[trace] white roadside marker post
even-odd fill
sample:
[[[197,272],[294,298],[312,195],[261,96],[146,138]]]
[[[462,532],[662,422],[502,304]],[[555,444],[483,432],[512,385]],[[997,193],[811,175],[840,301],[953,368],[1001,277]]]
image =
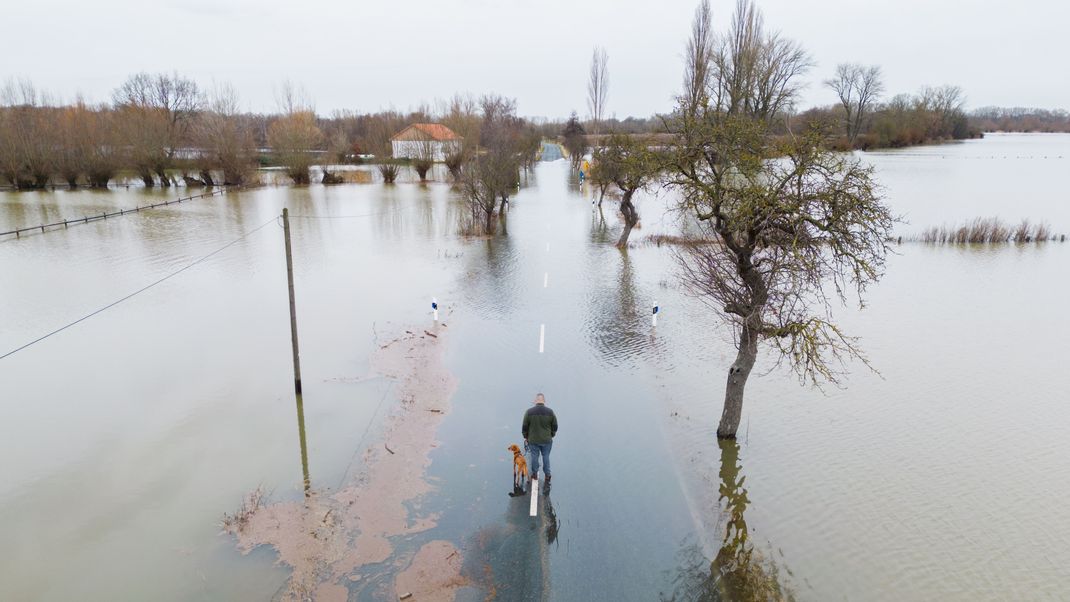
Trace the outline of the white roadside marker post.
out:
[[[657,327],[657,322],[658,314],[660,309],[656,300],[653,305],[652,316],[652,327]]]
[[[544,353],[545,333],[545,324],[541,324],[540,326],[539,349],[539,353]]]
[[[531,486],[529,516],[533,517],[537,516],[537,503],[539,492],[539,481],[533,477],[531,481]]]
[[[431,305],[433,312],[433,319],[436,324],[439,320],[438,305],[436,297],[432,297]]]

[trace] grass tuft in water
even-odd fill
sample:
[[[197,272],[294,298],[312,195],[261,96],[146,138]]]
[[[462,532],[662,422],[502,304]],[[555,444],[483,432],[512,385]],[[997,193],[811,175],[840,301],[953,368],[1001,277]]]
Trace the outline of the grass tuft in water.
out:
[[[958,226],[950,226],[930,227],[911,240],[935,244],[1002,244],[1011,242],[1018,243],[1036,243],[1050,241],[1065,241],[1065,235],[1059,237],[1053,233],[1049,225],[1043,222],[1034,224],[1027,220],[1023,220],[1015,226],[1009,226],[998,218],[976,218]]]
[[[225,513],[221,522],[221,527],[226,531],[230,533],[237,533],[242,531],[247,524],[251,516],[260,508],[263,503],[264,495],[263,486],[258,486],[255,490],[251,492],[244,498],[240,507],[234,514],[229,514]]]

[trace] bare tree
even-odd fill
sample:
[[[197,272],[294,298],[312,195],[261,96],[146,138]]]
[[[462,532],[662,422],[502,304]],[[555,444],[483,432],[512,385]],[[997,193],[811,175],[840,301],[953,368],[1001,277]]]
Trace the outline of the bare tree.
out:
[[[719,42],[712,61],[710,102],[705,106],[680,106],[671,124],[677,143],[671,162],[672,185],[680,192],[681,208],[698,220],[703,237],[715,243],[687,245],[677,254],[688,290],[704,299],[732,329],[739,352],[729,370],[718,437],[735,438],[740,419],[745,385],[756,360],[759,343],[767,340],[782,361],[786,360],[803,380],[836,382],[846,359],[863,357],[857,344],[831,320],[832,301],[846,302],[848,291],[861,297],[867,285],[880,278],[894,219],[878,195],[871,170],[849,156],[828,151],[824,133],[813,129],[786,139],[773,137],[774,118],[793,103],[799,84],[796,80],[808,64],[807,56],[796,44],[764,30],[758,10],[746,0],[739,2],[730,29]]]
[[[843,63],[837,66],[835,77],[825,81],[825,85],[834,90],[844,111],[845,130],[849,145],[854,146],[883,90],[880,66],[864,67],[858,64]]]
[[[391,184],[395,182],[400,172],[400,167],[392,156],[392,147],[391,138],[405,127],[405,118],[396,111],[385,111],[369,117],[365,139],[365,146],[375,158],[376,166],[385,183]]]
[[[225,185],[243,185],[253,167],[254,142],[251,128],[241,111],[239,95],[231,84],[216,84],[206,95],[204,110],[200,113],[195,130],[195,137],[203,153],[202,157],[201,178],[209,187],[215,183],[210,170],[216,168],[221,169]]]
[[[591,118],[592,134],[599,135],[600,125],[604,119],[609,87],[608,58],[607,51],[603,47],[597,46],[594,49],[590,66],[587,88],[588,96],[588,108]]]
[[[517,190],[523,150],[522,138],[523,122],[515,115],[516,101],[494,94],[482,96],[480,102],[483,120],[480,130],[482,152],[462,169],[461,186],[462,195],[472,210],[473,215],[481,214],[483,218],[482,229],[485,234],[493,234],[496,230],[494,218],[502,215],[509,197]]]
[[[187,136],[194,117],[201,108],[202,97],[195,82],[176,73],[153,75],[143,72],[131,76],[112,94],[115,105],[123,111],[127,142],[133,154],[133,158],[146,185],[152,186],[152,173],[159,177],[161,186],[170,186],[171,180],[166,170],[171,167],[178,148],[188,140]]]
[[[281,88],[277,100],[283,114],[270,125],[268,132],[268,141],[276,155],[294,184],[308,184],[310,180],[310,170],[315,158],[314,152],[319,149],[323,139],[323,135],[317,124],[313,106],[306,93],[289,82],[285,82]]]
[[[701,0],[693,18],[691,35],[686,47],[683,94],[679,100],[680,105],[690,110],[696,110],[707,105],[708,101],[710,70],[714,49],[714,34],[709,0]]]
[[[447,145],[445,154],[444,162],[455,180],[459,181],[461,177],[461,171],[464,164],[476,155],[480,139],[481,120],[478,102],[472,96],[459,94],[446,101],[443,112],[442,123],[448,127],[461,138],[460,143]]]
[[[426,181],[428,172],[431,170],[437,158],[438,150],[439,146],[436,142],[430,135],[425,133],[422,139],[415,142],[415,155],[412,159],[414,168],[421,181]]]
[[[8,81],[0,92],[0,173],[17,189],[37,189],[46,187],[57,164],[57,130],[50,99],[36,88],[30,80]]]
[[[791,108],[803,83],[799,78],[811,65],[810,58],[796,42],[781,37],[778,32],[765,32],[762,13],[750,0],[738,0],[727,34],[715,38],[709,71],[709,89],[707,96],[715,111],[730,114],[743,114],[758,120],[767,121]],[[692,29],[695,34],[701,28],[697,23]]]

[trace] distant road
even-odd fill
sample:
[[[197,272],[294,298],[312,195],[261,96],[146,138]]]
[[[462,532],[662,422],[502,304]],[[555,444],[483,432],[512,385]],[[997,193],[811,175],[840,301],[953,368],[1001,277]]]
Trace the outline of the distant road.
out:
[[[543,141],[540,153],[540,159],[543,161],[553,161],[565,158],[561,145],[555,142]]]

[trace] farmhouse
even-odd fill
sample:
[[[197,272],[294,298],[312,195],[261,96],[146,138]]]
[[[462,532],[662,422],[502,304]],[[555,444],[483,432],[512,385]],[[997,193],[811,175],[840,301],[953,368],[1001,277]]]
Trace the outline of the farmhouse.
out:
[[[407,127],[391,138],[393,158],[408,159],[429,158],[435,161],[441,161],[457,147],[461,144],[462,139],[446,126],[440,124],[418,123]]]

